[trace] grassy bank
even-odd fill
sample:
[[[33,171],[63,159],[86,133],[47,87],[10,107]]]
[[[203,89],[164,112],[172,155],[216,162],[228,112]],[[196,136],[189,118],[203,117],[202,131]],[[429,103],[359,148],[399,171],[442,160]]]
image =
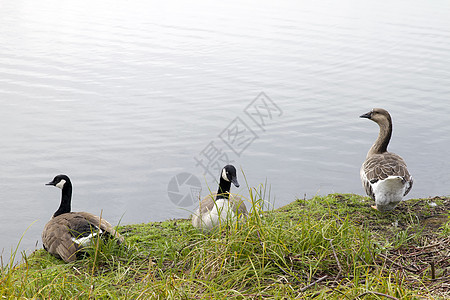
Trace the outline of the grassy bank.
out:
[[[191,299],[359,299],[444,299],[450,297],[450,226],[448,222],[450,198],[416,199],[403,202],[391,213],[380,213],[370,208],[371,202],[368,198],[357,195],[337,194],[296,201],[282,208],[264,213],[261,191],[251,190],[253,208],[247,221],[223,228],[211,234],[204,234],[193,228],[188,220],[173,220],[162,222],[123,226],[118,229],[127,238],[126,246],[119,246],[113,241],[97,242],[83,259],[68,265],[40,250],[25,258],[23,263],[15,266],[3,266],[1,276],[0,295],[7,298],[56,298]]]

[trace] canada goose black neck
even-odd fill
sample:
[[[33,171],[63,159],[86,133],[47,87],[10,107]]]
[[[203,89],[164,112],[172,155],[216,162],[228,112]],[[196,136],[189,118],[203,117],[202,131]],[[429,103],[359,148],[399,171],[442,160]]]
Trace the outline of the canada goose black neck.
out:
[[[53,217],[57,217],[57,216],[65,213],[69,213],[71,210],[72,185],[70,179],[65,175],[59,175],[54,178],[52,182],[51,182],[46,185],[52,185],[58,187],[62,189],[61,197],[61,201],[60,205],[58,209],[54,214]]]
[[[231,187],[231,182],[229,181],[227,181],[221,177],[220,176],[220,180],[216,198],[216,200],[221,199],[229,199],[229,194]]]
[[[392,120],[390,114],[386,110],[379,108],[374,108],[372,111],[361,116],[363,118],[367,118],[375,122],[379,125],[379,134],[376,140],[368,152],[367,157],[376,154],[381,154],[387,152],[387,148],[389,144],[391,137],[393,128],[392,124]]]
[[[60,206],[53,216],[55,217],[62,214],[71,212],[71,200],[72,190],[72,186],[69,180],[64,186],[62,190],[62,193]]]

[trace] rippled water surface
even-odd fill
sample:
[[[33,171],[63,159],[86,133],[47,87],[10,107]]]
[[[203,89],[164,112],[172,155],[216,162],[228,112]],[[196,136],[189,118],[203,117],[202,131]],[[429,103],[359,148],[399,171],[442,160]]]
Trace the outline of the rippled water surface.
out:
[[[414,187],[408,198],[449,195],[450,35],[450,1],[320,1],[140,1],[60,1],[2,0],[0,4],[0,202],[0,247],[7,257],[24,232],[21,249],[41,248],[40,234],[44,225],[59,205],[60,190],[43,185],[60,173],[69,174],[74,185],[73,210],[101,214],[112,223],[128,224],[187,217],[196,206],[192,198],[179,195],[195,195],[202,186],[201,195],[216,187],[217,167],[230,160],[239,170],[240,188],[232,191],[247,195],[243,171],[251,188],[267,181],[275,207],[291,203],[295,198],[335,192],[363,194],[359,178],[359,168],[378,131],[376,124],[357,117],[376,106],[390,110],[394,123],[394,133],[389,149],[404,157],[415,180]]]

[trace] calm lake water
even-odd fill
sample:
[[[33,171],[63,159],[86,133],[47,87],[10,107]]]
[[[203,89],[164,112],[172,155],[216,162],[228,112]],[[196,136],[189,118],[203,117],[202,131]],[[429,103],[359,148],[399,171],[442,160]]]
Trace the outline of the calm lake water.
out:
[[[129,224],[188,217],[195,208],[195,194],[207,195],[209,186],[215,192],[218,169],[230,161],[246,175],[247,185],[241,171],[237,175],[242,187],[231,191],[248,195],[246,186],[255,187],[267,181],[273,205],[277,208],[300,198],[337,192],[364,194],[359,177],[359,168],[378,133],[377,125],[358,116],[376,106],[390,110],[394,123],[394,133],[389,149],[403,156],[415,180],[413,189],[407,198],[449,195],[450,101],[450,1],[319,1],[117,1],[1,0],[0,5],[0,188],[0,246],[6,259],[25,231],[20,250],[41,248],[41,231],[59,204],[61,190],[43,185],[60,173],[70,175],[74,186],[72,210],[101,214],[113,224]]]

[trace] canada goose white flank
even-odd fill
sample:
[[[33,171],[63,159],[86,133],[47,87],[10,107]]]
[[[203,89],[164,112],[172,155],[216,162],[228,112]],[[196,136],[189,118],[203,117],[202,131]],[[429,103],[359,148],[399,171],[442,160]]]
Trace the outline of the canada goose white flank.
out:
[[[221,224],[226,224],[227,220],[236,220],[239,218],[247,215],[247,209],[242,199],[230,193],[231,183],[232,183],[237,187],[239,187],[235,167],[231,165],[227,165],[221,170],[219,185],[217,193],[206,197],[201,201],[199,207],[193,215],[192,218],[192,223],[194,227],[203,229],[208,231]]]
[[[71,207],[72,185],[68,176],[64,175],[57,175],[52,181],[46,184],[58,187],[62,190],[61,202],[59,207],[49,222],[45,226],[42,234],[43,246],[50,254],[62,259],[66,262],[71,262],[76,260],[77,251],[81,249],[90,242],[90,239],[99,233],[102,235],[109,235],[116,238],[120,244],[125,240],[120,234],[115,231],[112,225],[102,218],[86,212],[71,212]]]
[[[382,211],[389,211],[395,208],[405,195],[411,190],[413,183],[413,179],[409,173],[405,162],[399,155],[386,151],[392,134],[392,122],[390,114],[386,110],[379,108],[375,108],[369,112],[360,116],[362,118],[367,118],[377,123],[380,129],[377,139],[368,152],[366,159],[362,165],[360,172],[361,181],[366,192],[371,198],[375,200],[375,204],[372,208]]]

